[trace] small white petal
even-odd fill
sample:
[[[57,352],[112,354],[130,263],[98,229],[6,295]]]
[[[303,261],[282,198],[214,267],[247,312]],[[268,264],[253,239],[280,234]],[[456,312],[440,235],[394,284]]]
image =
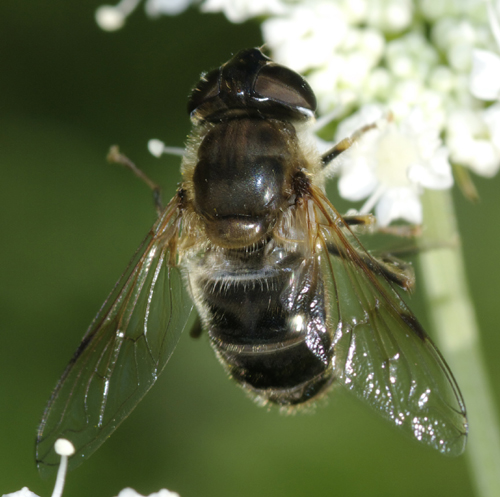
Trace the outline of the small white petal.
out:
[[[331,64],[339,46],[345,42],[348,31],[348,27],[345,15],[335,3],[320,1],[307,6],[300,4],[290,9],[288,14],[281,17],[270,18],[262,23],[261,28],[264,40],[272,51],[274,60],[299,72],[303,72],[308,69]]]
[[[447,115],[447,111],[445,107],[445,98],[443,98],[443,92],[435,91],[431,89],[425,89],[425,87],[419,96],[418,102],[416,102],[425,117],[426,121],[433,124],[431,125],[437,130],[442,130],[445,126]]]
[[[447,123],[447,136],[455,138],[463,138],[482,133],[482,125],[481,120],[477,112],[475,112],[471,109],[467,108],[463,108],[450,112]]]
[[[420,8],[426,18],[432,21],[442,18],[448,14],[446,2],[441,0],[438,1],[434,0],[421,0],[420,4]]]
[[[372,97],[368,100],[386,99],[389,89],[393,86],[392,75],[386,68],[378,67],[371,71],[370,77],[364,81],[364,93],[365,93]]]
[[[414,183],[429,189],[449,189],[453,184],[453,178],[451,166],[448,160],[448,150],[444,147],[440,147],[434,154],[430,161],[429,167],[419,163],[411,166],[408,171],[408,179]]]
[[[476,44],[477,28],[469,21],[458,17],[444,16],[437,21],[432,28],[432,38],[434,42],[439,48],[445,52],[447,52],[454,47],[463,45],[471,47]]]
[[[363,199],[370,195],[375,189],[378,183],[371,167],[365,162],[358,160],[355,166],[351,168],[351,172],[343,173],[338,182],[339,193],[341,197],[351,201],[358,201]],[[349,169],[349,165],[347,165],[345,169]]]
[[[95,18],[96,22],[101,29],[107,31],[115,31],[122,28],[125,22],[126,16],[122,11],[115,7],[110,5],[103,5],[98,8],[95,13]]]
[[[492,177],[498,172],[500,165],[500,157],[498,151],[489,140],[476,140],[471,145],[470,152],[471,156],[468,164],[469,168],[475,172],[475,173],[485,177]]]
[[[340,56],[333,56],[331,64],[313,72],[307,79],[313,90],[318,100],[318,111],[321,113],[327,113],[334,109],[339,108],[341,100],[339,93],[336,89],[342,68],[343,60]]]
[[[178,493],[170,491],[166,489],[162,489],[159,491],[151,494],[147,497],[180,497]],[[121,490],[117,497],[146,497],[137,492],[131,488],[126,488]]]
[[[24,487],[20,490],[12,493],[7,494],[3,494],[2,497],[38,497],[36,493],[31,492],[28,487]]]
[[[492,52],[476,49],[472,55],[472,70],[470,76],[470,91],[475,97],[484,100],[496,100],[500,95],[500,57]]]
[[[417,80],[411,79],[405,79],[396,84],[393,90],[393,96],[394,100],[407,104],[408,108],[412,108],[416,104],[418,103],[421,94],[423,90],[423,86],[421,82]]]
[[[413,2],[406,0],[384,0],[380,1],[372,0],[368,3],[367,24],[375,27],[385,32],[393,33],[401,31],[407,28],[411,22],[413,15]]]
[[[185,11],[189,7],[193,0],[148,0],[145,5],[145,10],[147,15],[151,17],[157,17],[163,14],[168,15],[177,15]]]
[[[397,2],[391,2],[387,10],[385,17],[387,27],[392,31],[400,31],[408,27],[411,22],[413,13],[412,4],[408,2],[401,2],[400,0]]]
[[[368,11],[368,0],[342,0],[337,3],[340,3],[343,11],[346,15],[348,20],[351,25],[362,23],[365,19]]]
[[[200,7],[201,12],[217,12],[222,11],[229,21],[235,23],[241,23],[250,18],[261,15],[280,15],[286,12],[287,8],[281,0],[205,0]]]
[[[500,127],[500,110],[496,105],[482,112],[466,109],[460,109],[450,114],[448,121],[446,143],[450,151],[451,161],[468,167],[477,174],[487,177],[491,177],[497,173],[500,166],[500,149],[497,145],[500,141],[499,131]]]
[[[360,53],[355,53],[346,58],[346,63],[343,70],[340,74],[339,80],[341,84],[344,84],[351,87],[358,87],[364,80],[368,78],[373,65],[371,59],[366,54]]]
[[[429,81],[429,85],[435,90],[442,93],[446,93],[452,91],[454,88],[456,83],[456,79],[453,71],[448,67],[443,65],[439,65],[432,70],[430,74]]]
[[[422,220],[422,207],[417,193],[409,188],[399,188],[395,189],[391,189],[384,193],[377,204],[375,211],[377,222],[380,226],[386,226],[396,219],[403,219],[413,224],[421,224]]]
[[[449,63],[452,68],[462,72],[469,72],[472,64],[473,56],[473,47],[468,43],[460,43],[449,48],[448,54],[448,59]]]
[[[500,165],[500,155],[491,142],[483,139],[465,139],[461,140],[457,139],[450,139],[447,141],[450,148],[452,161],[468,167],[477,174],[486,177],[491,177],[497,173]]]
[[[366,28],[361,30],[359,34],[359,49],[363,50],[365,53],[370,54],[374,56],[376,62],[378,62],[383,55],[384,49],[386,44],[384,36],[377,30],[370,28]]]

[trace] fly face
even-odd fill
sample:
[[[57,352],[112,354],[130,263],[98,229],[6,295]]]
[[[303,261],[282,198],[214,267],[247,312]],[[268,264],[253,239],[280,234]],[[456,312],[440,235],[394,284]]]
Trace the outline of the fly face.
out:
[[[145,395],[167,363],[186,324],[194,304],[217,355],[230,375],[259,401],[289,407],[312,401],[338,382],[406,432],[444,454],[457,455],[464,451],[467,429],[465,407],[457,385],[444,359],[399,295],[394,286],[411,287],[412,279],[403,266],[373,258],[360,244],[349,226],[367,219],[340,216],[325,195],[318,177],[322,167],[345,149],[346,141],[321,157],[302,129],[314,116],[315,100],[313,92],[300,75],[271,61],[255,48],[240,52],[220,68],[205,75],[193,91],[188,107],[194,127],[182,165],[183,183],[161,215],[91,325],[51,397],[38,432],[36,457],[41,468],[59,463],[52,446],[57,438],[66,437],[76,446],[76,455],[70,462],[74,467],[96,450]]]

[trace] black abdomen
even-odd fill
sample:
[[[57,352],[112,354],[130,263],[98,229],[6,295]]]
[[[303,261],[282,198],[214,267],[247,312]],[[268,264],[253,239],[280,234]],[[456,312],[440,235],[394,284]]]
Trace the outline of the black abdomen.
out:
[[[222,269],[217,270],[217,254],[208,254],[197,269],[191,272],[191,284],[194,296],[213,345],[221,361],[236,380],[259,397],[281,405],[300,404],[316,396],[331,382],[331,338],[326,325],[324,294],[321,281],[316,281],[314,289],[308,288],[313,283],[302,280],[301,275],[311,274],[304,259],[294,253],[282,258],[278,263],[270,261],[271,257],[258,252],[227,264],[227,258]]]

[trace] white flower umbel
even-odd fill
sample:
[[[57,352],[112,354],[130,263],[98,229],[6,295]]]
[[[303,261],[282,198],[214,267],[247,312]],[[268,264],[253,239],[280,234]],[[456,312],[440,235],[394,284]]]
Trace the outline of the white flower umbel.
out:
[[[342,156],[340,169],[339,192],[342,197],[354,201],[367,199],[360,212],[366,214],[374,208],[379,226],[386,226],[395,219],[403,219],[414,224],[420,224],[422,220],[422,210],[419,197],[424,188],[437,189],[450,188],[453,182],[447,151],[439,139],[439,131],[426,124],[419,111],[412,112],[407,119],[399,123],[394,122],[390,115],[383,116],[382,109],[377,106],[366,106],[340,124],[337,133],[337,140],[345,138],[364,125],[376,122],[377,126],[363,134]]]
[[[308,79],[318,99],[318,107],[321,113],[327,113],[340,106],[351,104],[356,101],[359,95],[366,94],[365,84],[370,73],[381,61],[385,44],[384,38],[378,30],[370,27],[359,28],[351,23],[365,19],[366,15],[363,8],[354,11],[348,8],[345,3],[320,1],[308,3],[299,3],[291,7],[285,15],[268,18],[262,25],[264,41],[271,51],[274,60],[299,72],[309,71]],[[355,9],[355,2],[350,6]]]

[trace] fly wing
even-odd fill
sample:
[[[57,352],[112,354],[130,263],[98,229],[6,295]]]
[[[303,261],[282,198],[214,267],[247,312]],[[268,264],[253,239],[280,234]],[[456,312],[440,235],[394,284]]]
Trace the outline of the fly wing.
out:
[[[57,438],[68,438],[76,447],[76,454],[70,460],[70,466],[75,467],[94,452],[130,413],[155,382],[169,359],[187,322],[193,305],[184,287],[180,271],[176,264],[176,244],[182,219],[182,212],[178,199],[174,198],[159,219],[139,249],[94,320],[58,383],[46,408],[38,431],[36,452],[37,462],[41,471],[59,464],[59,458],[52,449]]]
[[[464,402],[457,384],[445,360],[390,282],[386,268],[367,253],[333,207],[321,192],[313,190],[312,199],[316,232],[315,249],[320,256],[325,288],[329,289],[326,297],[331,323],[335,330],[333,342],[335,376],[346,388],[377,410],[387,419],[418,440],[445,454],[460,455],[466,446],[467,422]]]

